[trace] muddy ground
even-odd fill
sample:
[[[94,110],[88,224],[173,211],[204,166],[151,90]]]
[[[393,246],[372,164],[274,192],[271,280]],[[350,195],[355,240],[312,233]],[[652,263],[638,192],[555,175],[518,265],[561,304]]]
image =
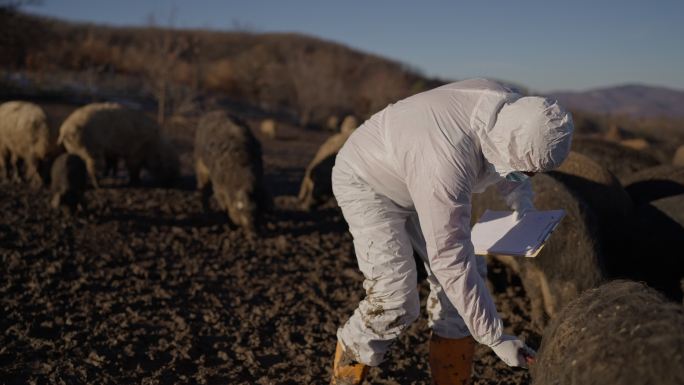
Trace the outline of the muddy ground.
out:
[[[108,179],[103,190],[88,190],[89,211],[70,217],[50,209],[46,190],[32,191],[25,185],[0,184],[0,383],[40,383],[159,384],[182,383],[217,384],[326,384],[329,378],[336,331],[363,298],[362,277],[357,269],[351,239],[343,219],[333,202],[312,213],[297,211],[294,200],[305,165],[328,134],[287,127],[281,140],[263,140],[266,177],[275,197],[275,210],[267,216],[267,231],[259,238],[250,238],[241,230],[229,226],[223,213],[204,214],[190,174],[190,143],[182,143],[185,178],[173,190],[148,187],[131,188],[121,185],[121,179]],[[426,347],[429,333],[424,315],[398,340],[384,364],[370,371],[369,384],[430,384]],[[530,329],[528,305],[519,282],[508,282],[503,266],[490,266],[490,279],[496,285],[494,296],[508,333],[522,336],[533,346],[539,345],[539,335]],[[507,368],[487,347],[477,347],[473,384],[527,384],[530,380],[526,370]],[[424,302],[428,286],[423,283],[421,293]]]

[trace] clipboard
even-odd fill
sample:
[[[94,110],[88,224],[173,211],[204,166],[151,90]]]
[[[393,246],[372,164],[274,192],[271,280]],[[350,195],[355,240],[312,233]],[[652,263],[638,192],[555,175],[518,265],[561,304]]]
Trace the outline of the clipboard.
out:
[[[528,212],[519,220],[515,220],[515,213],[511,211],[493,211],[487,210],[473,227],[471,233],[471,240],[477,255],[513,256],[536,257],[540,252],[551,235],[565,215],[565,210],[534,211]]]

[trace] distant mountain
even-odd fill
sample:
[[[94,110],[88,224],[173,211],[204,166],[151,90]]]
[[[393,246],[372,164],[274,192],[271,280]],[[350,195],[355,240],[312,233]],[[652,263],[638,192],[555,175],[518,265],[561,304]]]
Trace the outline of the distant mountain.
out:
[[[636,117],[660,117],[679,118],[684,117],[684,90],[678,90],[661,87],[638,85],[623,85],[614,87],[597,89],[581,92],[554,92],[548,95],[555,98],[566,108],[599,114],[626,115]]]

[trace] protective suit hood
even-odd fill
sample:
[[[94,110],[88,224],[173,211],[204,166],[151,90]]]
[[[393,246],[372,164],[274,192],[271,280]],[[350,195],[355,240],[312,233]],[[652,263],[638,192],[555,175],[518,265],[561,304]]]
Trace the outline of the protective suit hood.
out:
[[[572,134],[574,129],[571,116],[555,101],[547,98],[530,96],[504,103],[493,121],[477,130],[483,154],[486,159],[493,167],[497,174],[503,177],[514,171],[539,172],[550,170],[556,168],[563,162],[570,150]]]

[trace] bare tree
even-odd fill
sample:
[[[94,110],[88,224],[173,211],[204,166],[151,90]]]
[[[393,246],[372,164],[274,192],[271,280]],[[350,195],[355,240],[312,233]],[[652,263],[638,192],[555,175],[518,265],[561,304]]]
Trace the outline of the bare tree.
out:
[[[281,75],[282,61],[275,49],[264,44],[259,44],[243,52],[238,55],[231,61],[233,78],[239,85],[242,95],[247,98],[250,102],[257,104],[262,108],[268,109],[277,103],[279,99],[283,99],[282,94],[289,84],[287,80]]]
[[[292,80],[296,96],[299,113],[299,124],[305,127],[317,119],[326,119],[333,109],[347,101],[347,94],[340,64],[340,56],[330,52],[309,48],[295,49],[287,60],[287,68]]]
[[[163,124],[168,113],[174,103],[179,104],[177,99],[184,99],[188,97],[178,97],[182,91],[175,83],[175,72],[182,60],[182,55],[188,51],[192,51],[191,42],[187,37],[182,36],[171,28],[176,13],[173,9],[169,18],[169,28],[158,28],[153,15],[148,16],[148,21],[152,34],[146,48],[149,54],[150,61],[144,68],[146,82],[157,102],[157,119],[159,124]]]
[[[364,73],[363,80],[358,86],[355,98],[355,111],[363,116],[367,116],[379,110],[385,106],[390,102],[404,97],[409,93],[410,87],[406,74],[399,76],[393,68],[381,62],[375,61],[371,61],[366,63],[360,64]]]

